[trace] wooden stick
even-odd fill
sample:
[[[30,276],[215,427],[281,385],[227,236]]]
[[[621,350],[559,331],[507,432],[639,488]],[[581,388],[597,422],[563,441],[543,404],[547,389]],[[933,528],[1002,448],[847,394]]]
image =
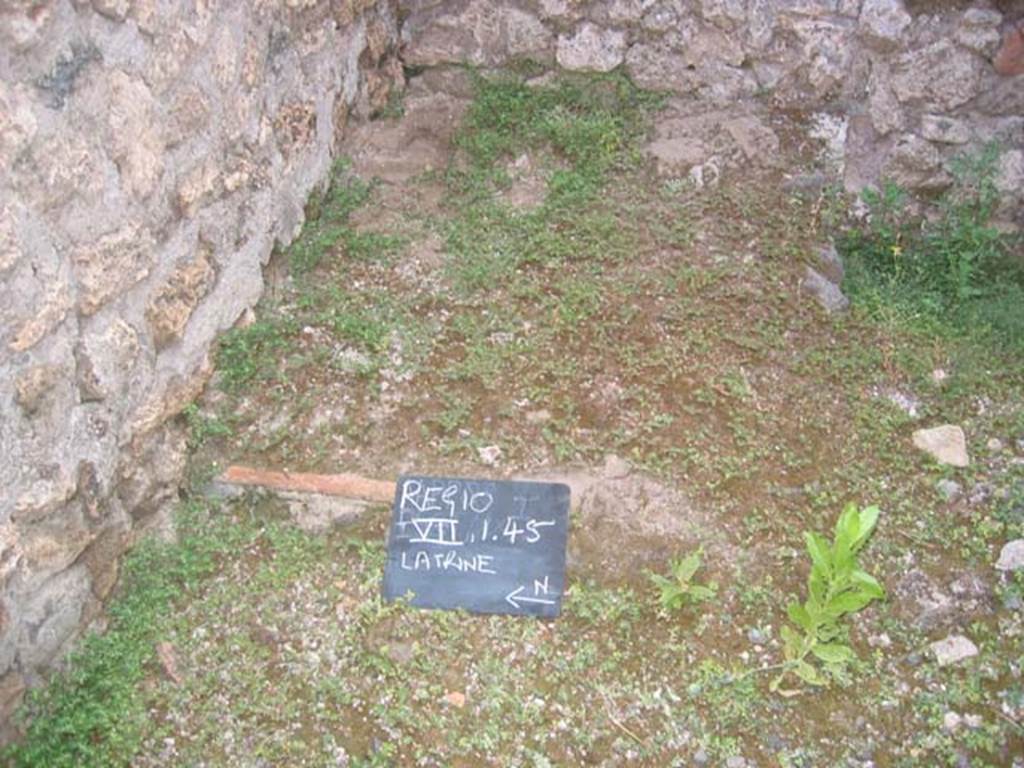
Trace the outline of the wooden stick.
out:
[[[217,479],[221,482],[236,485],[258,486],[290,491],[313,493],[359,499],[390,504],[394,499],[396,484],[391,481],[376,480],[349,473],[335,474],[293,473],[265,470],[236,465],[232,465]]]

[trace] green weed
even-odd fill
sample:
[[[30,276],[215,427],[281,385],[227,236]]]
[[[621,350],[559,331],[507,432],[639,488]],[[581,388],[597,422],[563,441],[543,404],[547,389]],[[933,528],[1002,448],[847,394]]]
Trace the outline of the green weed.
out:
[[[446,178],[453,208],[459,211],[444,227],[447,249],[453,258],[448,270],[456,286],[469,296],[506,284],[524,267],[560,267],[574,263],[623,257],[628,253],[634,224],[608,208],[600,196],[610,171],[635,165],[639,157],[637,146],[644,129],[646,112],[658,105],[658,98],[637,89],[622,77],[561,78],[550,85],[531,87],[518,77],[479,78],[475,78],[476,95],[456,140],[467,162],[449,167]],[[517,210],[499,200],[496,193],[509,184],[505,163],[527,151],[533,153],[536,162],[544,167],[548,187],[544,200],[533,210]]]
[[[981,335],[992,334],[1020,348],[1024,335],[1024,264],[1012,255],[1018,240],[1000,231],[991,223],[998,200],[994,177],[1000,152],[993,144],[977,155],[961,157],[954,165],[955,186],[939,200],[937,218],[920,220],[909,214],[906,194],[889,181],[879,190],[865,190],[862,196],[870,212],[867,227],[851,229],[841,238],[839,246],[848,267],[844,285],[854,300],[875,316],[895,315],[930,332]]]
[[[880,511],[873,505],[861,510],[849,503],[838,520],[832,545],[816,532],[805,532],[805,544],[812,561],[808,584],[808,596],[803,604],[795,602],[788,606],[788,615],[799,631],[784,625],[781,630],[785,660],[782,671],[771,684],[771,690],[777,690],[787,674],[792,673],[810,685],[826,685],[829,679],[808,661],[809,656],[817,659],[830,677],[842,679],[847,665],[855,659],[855,654],[846,641],[846,628],[839,622],[843,616],[859,611],[872,601],[884,597],[884,590],[875,578],[858,567],[857,556],[875,528]]]
[[[232,428],[228,422],[218,417],[205,414],[196,403],[192,403],[185,407],[183,414],[188,426],[188,446],[191,451],[197,450],[209,440],[224,437],[230,437],[233,433]]]
[[[702,563],[702,551],[698,549],[685,557],[672,561],[670,567],[671,579],[655,573],[649,574],[649,578],[658,590],[658,602],[663,612],[667,614],[678,612],[686,605],[702,602],[713,598],[717,591],[717,585],[713,582],[706,585],[693,582],[693,578]]]
[[[295,324],[284,319],[258,321],[248,326],[230,330],[220,339],[217,357],[217,363],[222,387],[227,391],[237,391],[254,380],[267,381],[278,375],[277,357],[285,349],[287,337],[293,330]]]
[[[47,687],[33,691],[18,715],[27,724],[24,742],[7,748],[2,755],[10,766],[69,768],[127,766],[139,745],[148,716],[140,683],[153,663],[156,644],[173,615],[170,609],[174,601],[195,590],[203,578],[213,571],[217,558],[242,546],[254,529],[229,518],[210,517],[204,508],[191,504],[179,516],[180,544],[167,544],[150,539],[143,542],[122,561],[122,590],[109,607],[109,624],[106,633],[89,635],[68,661],[66,672],[55,677]]]
[[[373,183],[362,180],[350,173],[351,162],[346,158],[341,158],[334,164],[327,186],[322,193],[313,195],[307,205],[306,222],[298,236],[286,249],[292,274],[300,277],[313,271],[333,249],[342,248],[346,254],[355,259],[381,258],[395,252],[403,242],[401,238],[391,235],[358,232],[349,224],[349,216],[369,201],[374,187]]]

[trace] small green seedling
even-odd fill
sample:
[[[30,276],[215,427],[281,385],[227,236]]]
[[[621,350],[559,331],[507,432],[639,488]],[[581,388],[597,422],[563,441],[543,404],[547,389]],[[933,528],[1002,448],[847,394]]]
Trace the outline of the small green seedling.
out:
[[[792,673],[810,685],[825,686],[830,678],[842,679],[846,666],[857,656],[847,642],[847,630],[839,621],[843,616],[859,611],[873,600],[885,598],[884,590],[875,578],[858,567],[857,555],[875,528],[880,511],[875,505],[858,510],[855,504],[848,504],[836,524],[834,543],[830,546],[824,537],[811,531],[804,534],[807,549],[813,563],[808,580],[808,597],[803,604],[792,602],[787,609],[789,617],[798,630],[785,625],[781,630],[785,660],[780,674],[771,683],[770,689],[775,692],[787,674]],[[820,663],[820,669],[810,663],[811,656]]]
[[[650,579],[659,590],[658,601],[662,610],[666,613],[672,613],[680,610],[688,603],[696,603],[710,599],[716,594],[717,586],[714,582],[705,585],[693,583],[692,579],[702,562],[702,550],[698,549],[685,557],[671,562],[671,579],[651,572]]]

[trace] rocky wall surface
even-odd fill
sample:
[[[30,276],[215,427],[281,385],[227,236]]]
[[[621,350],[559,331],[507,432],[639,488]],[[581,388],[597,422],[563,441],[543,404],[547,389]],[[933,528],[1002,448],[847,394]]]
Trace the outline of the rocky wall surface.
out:
[[[177,494],[185,453],[184,436],[170,419],[195,397],[209,375],[211,343],[257,301],[263,286],[262,270],[276,242],[291,240],[302,222],[304,202],[312,188],[326,177],[347,121],[382,107],[403,72],[396,54],[397,12],[391,0],[258,0],[242,3],[211,0],[0,0],[0,489],[0,722],[6,719],[22,693],[93,619],[116,581],[118,556],[145,530],[162,523]]]
[[[886,177],[912,191],[929,196],[950,186],[953,158],[993,142],[1002,149],[996,181],[1003,195],[1002,214],[1008,227],[1023,225],[1021,192],[1024,180],[1024,4],[1021,0],[986,2],[870,0],[526,0],[507,4],[484,0],[400,0],[406,18],[402,30],[404,60],[408,66],[434,68],[466,63],[486,69],[525,59],[570,70],[604,72],[620,69],[641,87],[673,93],[673,108],[684,116],[680,130],[694,134],[737,133],[743,110],[784,113],[812,139],[822,144],[836,174],[852,192]],[[680,141],[668,125],[654,156],[670,173],[707,175],[701,166],[715,152],[697,141]],[[749,150],[743,162],[771,162],[771,140]]]

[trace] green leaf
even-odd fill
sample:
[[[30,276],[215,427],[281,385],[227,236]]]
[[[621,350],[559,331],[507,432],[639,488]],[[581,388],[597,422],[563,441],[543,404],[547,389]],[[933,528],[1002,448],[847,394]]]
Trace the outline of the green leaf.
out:
[[[818,643],[811,650],[814,655],[821,660],[827,663],[840,664],[847,663],[855,658],[855,654],[849,646],[837,644]]]
[[[876,506],[872,505],[861,510],[859,516],[859,529],[852,546],[855,552],[860,549],[874,530],[880,514],[880,509]]]
[[[674,582],[658,574],[650,573],[649,577],[653,584],[663,590],[673,588],[676,586]]]
[[[885,590],[877,580],[871,575],[863,570],[857,569],[851,575],[851,579],[860,589],[860,591],[869,594],[875,598],[884,599],[885,595]]]
[[[715,596],[716,591],[713,589],[703,585],[690,585],[689,593],[694,600],[701,601],[709,599]]]
[[[679,561],[673,563],[672,570],[674,576],[681,582],[689,582],[701,565],[701,555],[699,549]]]
[[[831,573],[831,555],[827,541],[818,534],[811,532],[805,532],[804,536],[807,550],[812,560],[815,567],[825,576]]]
[[[816,568],[812,572],[808,582],[809,592],[808,608],[809,612],[814,613],[813,607],[821,605],[825,599],[828,587],[827,580]]]
[[[783,650],[785,658],[789,661],[796,659],[799,655],[802,644],[802,640],[798,634],[789,626],[783,625],[780,630],[780,635],[783,641]]]
[[[858,611],[867,605],[874,599],[874,595],[861,591],[851,591],[840,595],[832,599],[825,608],[826,613],[837,618],[845,614]]]
[[[806,608],[795,602],[788,605],[787,612],[791,620],[798,626],[808,632],[814,631],[815,623]]]
[[[848,504],[836,525],[833,549],[833,560],[834,572],[844,579],[852,569],[854,564],[854,556],[853,543],[859,531],[858,512],[854,505]]]
[[[816,669],[808,663],[799,659],[793,668],[796,675],[809,684],[819,686],[825,685],[825,682],[820,676]]]
[[[834,537],[837,540],[845,535],[851,543],[855,539],[859,529],[857,518],[858,513],[856,505],[852,503],[848,503],[844,508],[836,523]]]

